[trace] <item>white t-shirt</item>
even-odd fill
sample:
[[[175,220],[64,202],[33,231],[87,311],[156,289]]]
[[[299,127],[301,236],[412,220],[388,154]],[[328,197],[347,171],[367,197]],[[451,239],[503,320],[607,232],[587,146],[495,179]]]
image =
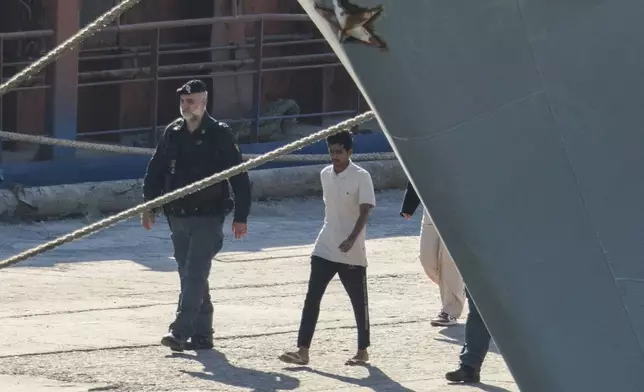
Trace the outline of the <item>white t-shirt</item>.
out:
[[[351,249],[345,253],[339,249],[340,244],[350,235],[360,214],[360,204],[376,205],[374,188],[370,174],[362,168],[350,162],[349,166],[339,174],[335,173],[332,165],[325,167],[320,174],[325,206],[325,217],[324,224],[318,236],[312,254],[319,257],[335,262],[366,267],[367,263],[365,244],[366,236],[366,228],[361,231]]]

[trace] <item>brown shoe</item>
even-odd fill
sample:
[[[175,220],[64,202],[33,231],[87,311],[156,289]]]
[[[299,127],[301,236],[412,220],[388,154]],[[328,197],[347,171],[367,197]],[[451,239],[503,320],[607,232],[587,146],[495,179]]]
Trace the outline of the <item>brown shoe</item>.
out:
[[[461,365],[457,370],[446,373],[445,377],[448,381],[453,382],[472,383],[476,383],[480,382],[480,371],[469,366]]]
[[[281,361],[289,364],[302,365],[307,365],[309,362],[309,358],[304,356],[297,352],[286,352],[284,353],[278,357]]]

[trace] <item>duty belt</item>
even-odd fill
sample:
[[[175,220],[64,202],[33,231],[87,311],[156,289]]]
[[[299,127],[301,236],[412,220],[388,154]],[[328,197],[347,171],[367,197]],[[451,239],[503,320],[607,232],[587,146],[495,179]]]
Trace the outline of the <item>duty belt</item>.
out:
[[[167,206],[165,210],[168,215],[181,216],[190,216],[211,215],[215,215],[220,213],[219,209],[213,206],[203,207],[185,207]]]

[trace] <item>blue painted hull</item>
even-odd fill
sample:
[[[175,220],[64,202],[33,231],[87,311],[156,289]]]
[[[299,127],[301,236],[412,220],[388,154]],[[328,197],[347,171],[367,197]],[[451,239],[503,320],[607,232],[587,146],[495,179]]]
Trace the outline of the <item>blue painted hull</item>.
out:
[[[4,180],[0,186],[5,188],[11,184],[18,183],[28,187],[79,183],[138,179],[143,177],[149,158],[145,156],[125,156],[118,156],[39,162],[17,164],[5,164],[0,167],[3,173]],[[382,133],[355,135],[355,153],[391,152],[392,150],[386,137]],[[253,144],[239,145],[243,154],[262,154],[284,145],[283,141]],[[319,164],[324,162],[276,162],[260,166],[254,170]],[[326,143],[321,141],[298,151],[297,154],[327,154]]]

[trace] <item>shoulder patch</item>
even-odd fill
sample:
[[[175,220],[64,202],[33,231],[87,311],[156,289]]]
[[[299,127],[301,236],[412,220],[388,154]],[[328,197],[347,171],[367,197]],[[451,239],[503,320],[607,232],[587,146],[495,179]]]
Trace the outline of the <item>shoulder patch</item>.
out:
[[[217,120],[210,116],[209,116],[204,119],[203,127],[207,129],[214,129],[219,130],[224,129],[228,129],[228,125],[225,123]]]
[[[230,132],[232,132],[232,129],[229,124],[222,122],[217,122],[217,126],[218,125],[220,129]]]
[[[179,131],[183,126],[185,122],[185,119],[183,118],[178,118],[178,119],[171,123],[169,127],[171,129],[174,131]]]

